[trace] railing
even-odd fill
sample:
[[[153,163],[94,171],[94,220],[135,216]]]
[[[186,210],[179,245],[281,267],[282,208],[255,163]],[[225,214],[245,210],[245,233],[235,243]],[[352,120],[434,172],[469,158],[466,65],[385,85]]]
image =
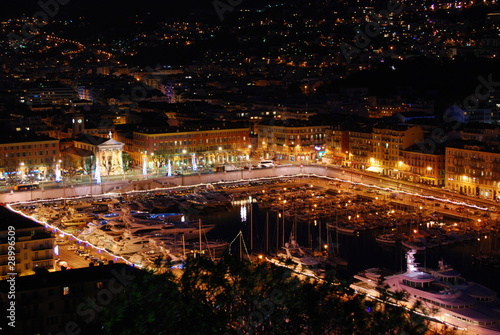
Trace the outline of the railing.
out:
[[[15,264],[19,264],[21,261],[21,259],[20,258],[16,258],[15,261],[10,260],[7,258],[3,259],[1,259],[0,262],[0,266],[7,265],[10,263],[8,262],[15,262]]]
[[[53,255],[51,254],[47,255],[43,255],[35,256],[32,257],[32,261],[36,262],[37,261],[44,261],[53,259]]]
[[[51,245],[39,245],[41,246],[33,247],[32,249],[33,251],[48,250],[52,249],[54,247]]]

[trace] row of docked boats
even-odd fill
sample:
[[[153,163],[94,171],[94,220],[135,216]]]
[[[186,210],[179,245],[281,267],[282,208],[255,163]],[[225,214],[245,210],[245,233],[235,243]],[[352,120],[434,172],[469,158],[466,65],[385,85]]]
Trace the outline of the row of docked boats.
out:
[[[214,258],[219,257],[228,246],[227,241],[208,241],[206,235],[216,226],[203,224],[201,220],[185,221],[185,213],[157,212],[158,206],[149,207],[138,206],[137,202],[142,199],[132,198],[119,200],[115,198],[100,204],[99,210],[92,204],[95,200],[61,204],[57,206],[39,206],[34,208],[33,216],[37,219],[46,223],[49,219],[51,224],[57,226],[64,231],[70,233],[79,239],[106,250],[115,255],[134,261],[140,260],[140,266],[153,266],[158,259],[184,259],[188,253],[205,253]]]
[[[137,194],[126,196],[126,200],[134,210],[141,210],[153,213],[171,212],[194,213],[210,213],[218,211],[226,211],[232,207],[231,198],[229,194],[224,191],[217,191],[198,188],[188,190],[162,193],[151,193]]]
[[[393,232],[378,234],[374,239],[379,243],[389,245],[401,244],[404,247],[410,249],[414,249],[419,251],[439,246],[444,246],[477,238],[479,234],[478,232],[470,231],[457,231],[438,228],[432,228],[428,229],[410,230],[410,232],[402,233]]]

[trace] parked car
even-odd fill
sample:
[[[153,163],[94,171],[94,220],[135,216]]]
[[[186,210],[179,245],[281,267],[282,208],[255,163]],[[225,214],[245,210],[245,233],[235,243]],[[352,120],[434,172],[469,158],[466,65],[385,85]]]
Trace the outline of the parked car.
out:
[[[259,168],[271,168],[275,166],[274,161],[272,160],[263,160],[259,162],[258,165]]]

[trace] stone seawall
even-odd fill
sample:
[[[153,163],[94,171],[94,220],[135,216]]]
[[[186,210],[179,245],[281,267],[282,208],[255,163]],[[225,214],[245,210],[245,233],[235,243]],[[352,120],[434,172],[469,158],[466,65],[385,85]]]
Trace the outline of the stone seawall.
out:
[[[331,176],[338,175],[338,169],[328,168],[325,166],[302,166],[290,165],[264,169],[244,170],[206,174],[177,176],[173,177],[163,177],[147,179],[140,179],[134,177],[135,180],[124,180],[107,182],[97,185],[77,185],[63,188],[30,190],[31,191],[12,191],[8,193],[0,194],[0,202],[6,203],[48,199],[53,198],[70,197],[102,194],[110,192],[121,192],[150,190],[164,187],[175,186],[185,186],[229,181],[250,180],[260,178],[270,177],[289,176],[303,174],[313,174]]]

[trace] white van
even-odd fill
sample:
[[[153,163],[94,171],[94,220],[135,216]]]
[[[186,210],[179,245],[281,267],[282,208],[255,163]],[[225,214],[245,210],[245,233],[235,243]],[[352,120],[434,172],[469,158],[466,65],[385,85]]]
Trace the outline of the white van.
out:
[[[271,168],[275,166],[274,161],[272,160],[263,160],[259,162],[258,165],[259,168]]]

